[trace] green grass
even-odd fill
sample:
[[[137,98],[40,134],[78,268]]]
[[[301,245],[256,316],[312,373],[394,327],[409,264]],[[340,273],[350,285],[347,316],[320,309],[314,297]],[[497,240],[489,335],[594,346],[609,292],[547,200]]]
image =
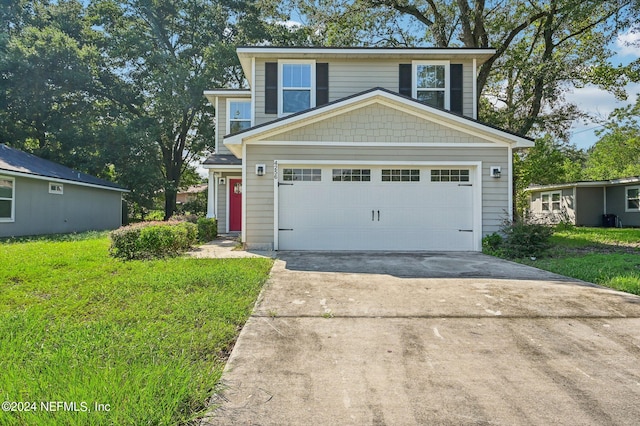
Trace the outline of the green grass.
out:
[[[551,239],[553,246],[548,255],[535,261],[524,259],[518,261],[538,268],[634,294],[640,295],[640,229],[618,228],[580,228],[576,227],[555,232]]]
[[[181,258],[157,261],[117,261],[108,256],[109,241],[105,234],[0,243],[0,401],[37,402],[38,412],[0,412],[0,425],[82,425],[86,424],[159,425],[186,424],[202,411],[220,376],[228,352],[249,314],[272,265],[271,259],[203,259]],[[41,401],[75,402],[81,411],[83,401],[91,411],[95,403],[109,404],[109,412],[41,411]]]

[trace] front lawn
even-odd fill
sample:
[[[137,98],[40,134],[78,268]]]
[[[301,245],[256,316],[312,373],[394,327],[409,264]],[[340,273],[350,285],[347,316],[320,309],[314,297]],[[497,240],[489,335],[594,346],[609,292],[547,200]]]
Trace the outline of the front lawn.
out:
[[[116,424],[137,425],[147,424],[160,425],[186,424],[204,408],[223,369],[227,354],[249,314],[272,265],[271,259],[210,259],[176,258],[167,260],[122,262],[108,257],[109,240],[104,233],[64,241],[41,240],[0,243],[0,401],[13,401],[13,411],[0,411],[0,425]]]
[[[640,229],[622,228],[587,228],[577,227],[564,230],[557,230],[551,238],[553,247],[545,257],[534,261],[527,259],[519,260],[520,262],[546,270],[634,294],[640,295]]]

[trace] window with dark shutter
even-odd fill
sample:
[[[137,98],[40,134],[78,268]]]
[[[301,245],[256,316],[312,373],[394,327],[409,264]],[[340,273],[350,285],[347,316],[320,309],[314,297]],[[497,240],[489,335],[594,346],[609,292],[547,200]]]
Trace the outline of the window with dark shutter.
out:
[[[265,65],[265,114],[278,114],[278,63],[274,62],[267,62]]]
[[[459,114],[463,113],[463,64],[450,64],[450,111]]]
[[[412,64],[399,64],[399,94],[410,97],[412,96]]]
[[[329,101],[329,95],[328,72],[328,63],[316,63],[316,106],[326,105]]]

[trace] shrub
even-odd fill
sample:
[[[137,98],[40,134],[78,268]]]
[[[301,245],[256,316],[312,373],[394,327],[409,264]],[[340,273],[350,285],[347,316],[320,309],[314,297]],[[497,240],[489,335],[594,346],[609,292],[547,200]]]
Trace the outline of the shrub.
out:
[[[202,242],[207,242],[212,240],[216,238],[217,234],[217,220],[213,218],[199,218],[197,221],[198,235],[198,239]]]
[[[501,231],[504,236],[504,240],[498,248],[507,258],[539,257],[550,247],[549,239],[553,233],[553,228],[541,224],[527,223],[520,219],[513,222],[508,222],[503,225]]]
[[[143,222],[121,228],[110,233],[111,245],[109,251],[113,257],[129,260],[134,259],[146,259],[159,258],[178,255],[189,249],[197,241],[197,229],[194,224],[187,222]]]
[[[501,246],[503,242],[503,237],[499,234],[495,232],[491,234],[486,236],[482,239],[482,249],[483,253],[496,256],[500,256],[502,253]]]

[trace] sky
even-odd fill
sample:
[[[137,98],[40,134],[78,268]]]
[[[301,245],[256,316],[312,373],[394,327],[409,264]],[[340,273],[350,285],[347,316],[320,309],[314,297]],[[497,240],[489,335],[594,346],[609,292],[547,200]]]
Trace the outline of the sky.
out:
[[[577,104],[581,110],[605,119],[616,108],[635,103],[636,98],[640,92],[640,83],[634,83],[626,86],[628,97],[626,101],[617,100],[613,95],[594,86],[589,86],[574,90],[566,96],[567,101]],[[627,32],[619,36],[612,44],[612,50],[619,52],[610,61],[615,65],[621,64],[626,65],[640,57],[640,33]],[[572,127],[570,142],[582,149],[586,149],[592,146],[599,139],[595,132],[603,127],[597,123],[593,122],[576,122]]]

